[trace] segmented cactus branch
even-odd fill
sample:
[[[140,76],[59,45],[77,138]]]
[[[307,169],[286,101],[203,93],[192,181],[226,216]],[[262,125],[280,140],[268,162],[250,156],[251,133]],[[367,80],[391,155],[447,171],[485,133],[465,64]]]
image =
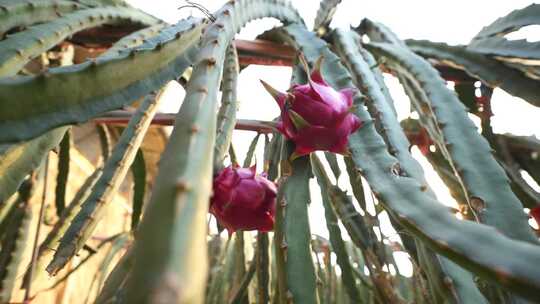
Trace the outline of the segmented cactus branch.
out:
[[[13,293],[15,292],[15,284],[18,278],[18,271],[30,238],[30,227],[33,215],[33,210],[32,201],[35,197],[36,189],[41,181],[38,181],[38,174],[35,170],[24,182],[21,186],[13,206],[2,223],[3,227],[0,236],[0,301],[5,302],[9,302]],[[47,188],[43,188],[44,194]]]
[[[540,274],[529,266],[540,262],[540,254],[534,245],[527,242],[513,240],[501,234],[492,227],[467,221],[460,221],[443,206],[425,193],[421,184],[409,177],[396,175],[392,169],[397,160],[387,152],[386,145],[375,129],[368,113],[361,107],[362,101],[357,98],[354,102],[358,105],[354,113],[367,123],[351,136],[349,143],[353,161],[369,183],[374,192],[383,204],[408,231],[418,237],[436,252],[447,257],[464,268],[475,273],[484,278],[495,281],[501,285],[531,299],[538,299],[538,295],[532,291],[540,287]],[[308,61],[314,63],[322,53],[326,58],[322,68],[330,84],[336,88],[352,87],[351,79],[337,58],[328,51],[326,44],[300,26],[291,25],[271,34],[278,35],[293,45],[301,45]],[[505,248],[512,248],[513,256],[518,258],[510,260]]]
[[[522,9],[518,9],[513,11],[507,15],[499,18],[489,25],[484,27],[473,39],[478,39],[501,35],[506,34],[528,25],[539,24],[540,22],[540,5],[536,4],[532,4]]]
[[[534,243],[538,243],[531,230],[523,213],[521,203],[511,191],[508,180],[503,170],[496,161],[491,153],[491,148],[485,139],[477,133],[476,127],[466,115],[465,108],[453,92],[448,89],[436,70],[427,62],[407,49],[389,45],[384,43],[373,43],[366,46],[376,54],[387,59],[386,66],[398,72],[413,82],[417,83],[429,98],[434,115],[442,131],[446,147],[466,188],[470,206],[477,214],[482,222],[495,227],[510,237]]]
[[[257,291],[257,301],[260,303],[265,303],[269,302],[270,298],[270,265],[269,238],[268,233],[264,232],[258,232],[257,236],[256,253],[255,257],[256,259]]]
[[[103,284],[103,288],[101,290],[98,296],[96,297],[95,304],[103,304],[113,302],[119,300],[116,296],[124,283],[125,283],[134,261],[133,251],[131,247],[126,250],[126,251],[117,263],[113,270],[110,273]]]
[[[347,32],[337,29],[334,33],[334,45],[344,64],[349,68],[354,84],[366,94],[365,101],[371,116],[376,118],[375,123],[378,127],[379,132],[387,144],[389,153],[397,159],[398,163],[394,166],[399,175],[410,176],[424,185],[426,193],[436,198],[435,194],[430,188],[425,178],[423,170],[419,163],[413,158],[409,150],[410,144],[390,105],[394,101],[386,99],[375,77],[371,71],[375,69],[376,74],[378,69],[375,60],[371,54],[359,46],[359,37],[352,31]],[[475,286],[472,275],[468,273],[444,257],[436,256],[430,249],[422,248],[424,244],[417,244],[417,249],[424,253],[424,257],[429,257],[428,262],[432,272],[430,283],[436,284],[436,289],[446,300],[482,303],[486,301]],[[443,279],[451,282],[444,284]]]
[[[286,285],[282,290],[285,294],[280,294],[280,298],[288,302],[301,303],[320,303],[316,291],[316,276],[311,253],[311,236],[308,218],[307,209],[310,202],[309,181],[311,174],[311,168],[308,156],[289,161],[292,150],[292,142],[286,142],[282,151],[282,175],[279,184],[277,203],[281,206],[277,211],[281,212],[282,220],[279,224],[283,232],[281,243],[277,243],[283,256],[284,267],[286,278]],[[286,166],[283,162],[290,162]]]
[[[325,212],[325,217],[327,228],[329,232],[329,237],[332,249],[336,254],[337,262],[340,267],[342,274],[341,279],[352,303],[360,303],[361,301],[360,293],[356,285],[356,280],[353,274],[352,266],[343,240],[335,211],[334,211],[330,201],[330,189],[327,189],[331,186],[326,176],[326,180],[321,180],[323,179],[320,165],[320,161],[316,160],[317,164],[313,164],[316,156],[313,153],[312,158],[312,169],[319,185],[321,189],[322,200]]]
[[[321,162],[315,154],[311,154],[311,161],[312,169],[322,190],[323,198],[327,200],[328,207],[340,218],[355,245],[361,249],[372,283],[376,288],[376,294],[380,301],[386,303],[404,303],[404,301],[393,288],[391,281],[385,278],[381,262],[377,258],[376,254],[374,250],[376,239],[375,235],[370,231],[363,218],[354,208],[350,199],[343,191],[336,186],[332,185],[323,167]],[[332,234],[330,234],[332,247],[337,242],[332,240]]]
[[[31,27],[27,30],[12,35],[0,42],[0,75],[13,76],[23,68],[25,64],[35,57],[53,47],[71,35],[82,30],[108,23],[116,23],[124,21],[130,21],[147,25],[155,24],[159,21],[151,16],[134,9],[118,7],[113,8],[96,8],[78,11],[66,15],[49,22]]]
[[[145,43],[149,39],[158,35],[163,28],[170,26],[165,23],[159,23],[154,25],[153,25],[134,32],[122,38],[114,43],[113,45],[100,55],[104,57],[111,56],[116,56],[121,54],[125,50],[139,46]]]
[[[217,115],[217,127],[215,148],[214,155],[214,164],[215,170],[221,166],[230,146],[232,135],[236,122],[236,114],[239,104],[236,91],[237,91],[237,80],[239,71],[238,58],[235,46],[231,44],[227,49],[223,70],[222,85],[221,91],[222,89],[221,105]]]
[[[44,270],[52,257],[58,246],[59,241],[67,230],[71,222],[76,215],[82,204],[92,192],[93,187],[98,179],[101,175],[102,169],[98,168],[89,176],[88,176],[75,195],[67,207],[63,211],[60,217],[46,237],[39,246],[37,257],[35,263],[34,261],[36,271],[31,280],[38,280],[45,274]],[[25,286],[29,284],[30,277],[27,270],[23,281]]]
[[[72,137],[71,130],[68,130],[65,134],[58,147],[58,171],[55,192],[55,204],[57,215],[60,216],[65,207],[65,203],[66,191],[70,166],[70,151],[72,143]]]
[[[26,245],[30,240],[29,230],[32,219],[32,205],[27,201],[19,201],[20,204],[15,209],[10,217],[8,230],[4,233],[0,243],[1,247],[0,258],[0,266],[2,270],[0,273],[0,301],[7,303],[9,302],[12,294],[16,288],[15,284],[18,278],[18,270],[23,258]]]
[[[98,123],[97,125],[96,123],[96,130],[98,134],[100,144],[102,161],[104,162],[109,158],[111,153],[112,153],[112,140],[109,128],[106,124],[102,124]],[[129,121],[129,119],[126,123],[126,125]]]
[[[165,83],[181,74],[191,63],[185,52],[198,41],[204,25],[198,19],[189,19],[161,30],[159,34],[146,40],[142,45],[122,51],[120,55],[102,56],[94,60],[71,66],[50,69],[42,74],[35,76],[19,76],[12,79],[0,79],[0,120],[0,142],[27,140],[57,126],[86,121],[97,115],[131,103],[149,93],[162,87]],[[27,119],[32,120],[31,124],[27,124]],[[41,94],[32,94],[38,90]]]
[[[38,167],[50,150],[57,146],[68,129],[68,127],[61,127],[48,132],[43,135],[25,142],[16,144],[4,144],[0,145],[0,172],[3,172],[0,176],[0,205],[4,202],[16,191],[24,179],[30,172]]]
[[[260,0],[251,1],[231,1],[216,13],[216,21],[208,26],[200,42],[198,56],[190,79],[187,85],[186,97],[177,116],[170,140],[162,156],[152,195],[139,229],[139,238],[135,243],[136,263],[128,285],[127,302],[144,303],[159,300],[169,302],[201,302],[204,297],[207,263],[199,258],[205,254],[206,246],[206,217],[211,188],[213,151],[216,128],[215,114],[217,86],[219,82],[226,49],[235,33],[248,21],[263,17],[275,17],[287,23],[302,21],[297,12],[285,1],[268,2]]]
[[[73,1],[45,1],[41,0],[25,1],[19,1],[15,0],[4,3],[0,3],[0,35],[3,35],[11,29],[19,27],[26,27],[37,23],[41,23],[55,19],[62,15],[84,8],[84,5]]]
[[[219,297],[227,292],[229,287],[231,283],[230,276],[232,272],[234,255],[234,248],[231,244],[237,236],[233,234],[226,242],[221,251],[220,255],[217,260],[215,267],[216,267],[215,272],[210,278],[206,300],[208,303],[215,304],[221,303],[223,300]]]
[[[319,9],[317,11],[314,23],[313,29],[317,34],[321,36],[325,34],[328,30],[329,26],[336,11],[337,7],[341,2],[341,0],[321,0]]]
[[[424,40],[406,40],[407,46],[416,53],[426,58],[434,59],[438,61],[466,71],[471,76],[477,78],[491,87],[499,87],[504,90],[513,95],[521,97],[534,106],[540,106],[540,81],[526,76],[523,72],[509,67],[504,63],[484,55],[475,53],[462,46],[452,46],[442,43],[437,43]]]
[[[147,182],[147,175],[146,164],[143,150],[139,148],[131,166],[131,170],[133,178],[133,202],[131,222],[131,229],[136,231],[142,213],[144,200],[145,199]]]
[[[540,46],[540,42],[531,42],[524,39],[516,40],[509,40],[503,35],[516,31],[525,26],[532,25],[536,25],[540,24],[540,18],[538,17],[540,12],[540,5],[534,3],[524,8],[516,10],[506,16],[499,18],[489,25],[483,28],[472,40],[467,47],[468,50],[484,54],[509,57],[516,57],[524,59],[540,59],[538,53]]]
[[[393,44],[400,46],[405,46],[405,43],[398,37],[387,27],[383,24],[369,19],[368,18],[364,18],[359,25],[355,30],[361,35],[367,35],[371,42],[385,42]]]
[[[110,157],[104,165],[103,172],[92,189],[92,192],[82,205],[80,210],[71,222],[69,227],[63,236],[51,262],[49,264],[46,269],[51,275],[55,275],[86,243],[87,239],[91,236],[105,209],[115,195],[124,179],[134,159],[147,131],[153,116],[156,112],[160,99],[160,93],[155,96],[151,96],[147,97],[138,109],[125,130],[123,132]]]
[[[512,154],[507,138],[508,137],[492,134],[490,137],[490,143],[496,147],[499,160],[501,165],[505,170],[511,182],[512,189],[526,208],[533,208],[540,205],[540,193],[533,188],[522,176],[520,172],[521,167]]]

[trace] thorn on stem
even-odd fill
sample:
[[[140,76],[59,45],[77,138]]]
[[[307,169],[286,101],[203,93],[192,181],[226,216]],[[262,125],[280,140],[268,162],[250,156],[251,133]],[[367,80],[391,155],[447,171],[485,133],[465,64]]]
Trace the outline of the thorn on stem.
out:
[[[197,133],[200,129],[198,125],[194,124],[193,124],[190,129],[190,131],[192,134]]]
[[[209,93],[208,92],[207,88],[201,87],[197,89],[197,92],[205,94]]]
[[[470,199],[470,204],[473,209],[477,212],[482,213],[485,208],[485,202],[481,198],[472,196]]]
[[[189,190],[190,188],[190,186],[188,182],[184,180],[181,180],[177,182],[176,186],[177,190],[181,192],[185,192]]]
[[[210,67],[215,66],[216,62],[216,59],[212,57],[206,59],[207,63],[207,67],[208,66]]]

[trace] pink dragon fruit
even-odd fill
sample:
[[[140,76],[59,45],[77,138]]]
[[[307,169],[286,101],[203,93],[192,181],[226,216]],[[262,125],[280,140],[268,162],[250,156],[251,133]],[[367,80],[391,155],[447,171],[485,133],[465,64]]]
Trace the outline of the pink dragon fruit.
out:
[[[285,93],[280,92],[261,80],[266,90],[272,95],[279,105],[281,113],[277,128],[286,138],[293,141],[296,147],[291,159],[308,154],[314,151],[320,150],[343,154],[347,154],[348,150],[347,146],[349,135],[356,131],[361,125],[361,120],[352,113],[354,89],[345,89],[337,91],[328,85],[322,77],[320,69],[322,57],[320,57],[309,77],[308,84],[300,85],[294,85]],[[307,62],[304,64],[307,70]]]
[[[268,231],[273,230],[276,198],[277,192],[275,184],[267,179],[264,174],[260,175],[256,174],[256,167],[246,168],[241,168],[237,166],[229,166],[222,170],[213,180],[213,195],[210,201],[210,211],[225,228],[231,233],[237,230],[251,230]]]
[[[532,218],[534,218],[538,226],[540,226],[540,206],[535,206],[537,207],[532,208],[529,213]]]

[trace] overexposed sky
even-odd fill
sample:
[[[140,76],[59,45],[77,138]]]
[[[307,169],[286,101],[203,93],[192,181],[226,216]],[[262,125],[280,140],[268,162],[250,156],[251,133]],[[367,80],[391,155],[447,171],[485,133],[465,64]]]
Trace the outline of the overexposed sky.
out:
[[[504,1],[470,0],[439,1],[411,0],[407,1],[385,0],[370,1],[344,0],[338,7],[331,26],[345,28],[358,25],[362,18],[366,17],[385,24],[401,38],[425,39],[452,44],[465,44],[486,25],[516,9],[522,8],[534,2],[521,0]],[[265,120],[271,120],[279,114],[279,110],[274,101],[259,84],[259,79],[263,79],[279,90],[284,91],[289,87],[291,69],[287,67],[252,66],[242,71],[239,77],[239,86],[238,97],[241,102],[238,117]],[[494,131],[498,133],[512,133],[518,135],[535,135],[540,138],[540,109],[533,106],[500,90],[495,90],[492,102],[494,115],[493,124]],[[129,3],[171,23],[191,15],[203,17],[202,13],[195,9],[176,9],[182,5],[186,5],[185,1],[153,0],[128,0]],[[417,149],[413,149],[413,155],[418,158],[425,170],[427,179],[436,192],[439,200],[444,204],[452,206],[456,204],[443,183]],[[321,205],[316,181],[312,180],[312,202],[310,206],[310,219],[312,232],[327,237],[328,233],[324,221],[324,211]],[[407,118],[409,111],[409,102],[396,79],[389,76],[384,76],[394,98],[400,119]],[[248,24],[236,37],[242,39],[253,39],[259,34],[279,24],[275,19],[263,19]],[[312,28],[315,15],[319,5],[319,0],[291,0],[304,18],[308,27]],[[254,134],[254,132],[235,131],[233,142],[241,161]],[[183,90],[177,86],[170,91],[171,101],[164,107],[168,111],[176,112],[184,96]],[[540,41],[540,27],[531,27],[512,34],[511,39],[526,38],[531,41]],[[221,7],[225,1],[201,0],[195,1],[213,12]],[[262,164],[262,138],[256,155],[260,171]],[[339,184],[346,189],[350,189],[346,176],[341,176]],[[390,227],[387,221],[383,219],[383,226]],[[406,272],[410,271],[409,266],[404,266]],[[394,234],[390,228],[385,233]]]
[[[365,17],[384,23],[401,38],[428,39],[434,41],[442,41],[452,44],[466,44],[481,28],[513,10],[530,5],[533,1],[518,0],[506,1],[469,0],[441,1],[412,0],[406,1],[384,0],[372,1],[344,0],[338,7],[331,26],[345,28],[358,25],[361,19]],[[239,98],[243,102],[238,116],[269,120],[279,114],[272,99],[262,88],[259,82],[260,77],[282,91],[288,88],[290,68],[284,67],[268,67],[250,66],[241,73],[239,85]],[[497,89],[494,96],[493,105],[495,115],[493,123],[496,132],[509,132],[522,135],[540,134],[540,128],[533,123],[540,114],[540,109],[530,106],[526,103]],[[182,1],[158,0],[128,0],[131,4],[171,23],[191,15],[203,16],[201,12],[192,8],[176,9],[186,3]],[[279,24],[276,20],[267,18],[249,23],[236,37],[242,39],[253,39],[259,34]],[[311,29],[319,4],[319,0],[291,0],[292,4],[296,7]],[[405,115],[408,104],[396,81],[389,79],[389,84],[395,96],[397,105]],[[532,30],[525,30],[513,34],[513,38],[527,38],[531,40],[540,40],[540,29],[537,27]],[[213,11],[219,9],[226,1],[206,0],[194,1]]]
[[[365,17],[381,22],[389,27],[401,38],[428,39],[434,41],[442,41],[452,44],[466,44],[481,28],[513,10],[530,5],[533,1],[518,0],[506,1],[469,0],[441,1],[412,0],[406,1],[384,0],[372,1],[344,0],[338,7],[331,26],[346,28],[358,25],[361,19]],[[258,80],[262,78],[282,91],[288,88],[290,69],[286,67],[268,67],[250,66],[240,75],[239,96],[242,103],[238,117],[244,118],[271,119],[279,113],[270,96],[264,92]],[[517,98],[513,97],[497,89],[493,99],[495,115],[493,123],[496,132],[509,132],[520,135],[540,135],[540,127],[534,124],[535,120],[540,114],[540,109],[531,106]],[[182,1],[157,0],[127,0],[132,4],[150,13],[171,23],[190,15],[203,16],[198,10],[189,8],[176,9],[186,3]],[[279,24],[276,20],[267,18],[249,23],[236,37],[242,39],[253,39],[259,34]],[[308,26],[311,27],[319,4],[319,0],[291,0],[293,4],[304,18]],[[396,98],[396,103],[404,116],[409,103],[400,90],[396,81],[389,79],[389,84]],[[540,40],[540,27],[528,27],[535,29],[522,31],[512,34],[513,38],[527,38],[531,40]],[[226,1],[206,0],[194,1],[213,11],[219,9]]]
[[[500,0],[496,1],[480,0],[460,0],[448,1],[434,0],[430,1],[422,0],[410,0],[406,1],[386,0],[371,1],[367,0],[344,0],[339,5],[331,26],[336,27],[347,27],[351,25],[356,26],[365,17],[382,22],[388,26],[403,39],[412,38],[445,41],[453,44],[466,43],[484,26],[514,9],[523,8],[535,1],[517,0],[508,1]],[[180,11],[176,8],[186,4],[184,1],[156,0],[127,0],[133,5],[169,22],[175,22],[190,15],[203,16],[199,11],[187,8]],[[301,14],[309,27],[311,27],[319,6],[319,0],[292,0],[291,2]],[[246,39],[253,38],[267,28],[262,28],[258,25],[248,25],[247,29],[243,30],[240,37]],[[202,5],[212,12],[220,8],[226,1],[206,0],[194,1]]]

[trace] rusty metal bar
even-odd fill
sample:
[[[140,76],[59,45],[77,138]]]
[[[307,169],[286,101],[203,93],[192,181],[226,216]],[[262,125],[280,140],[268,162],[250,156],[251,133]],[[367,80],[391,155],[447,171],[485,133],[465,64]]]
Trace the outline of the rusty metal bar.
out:
[[[236,124],[235,129],[239,130],[254,131],[260,133],[270,133],[275,131],[275,123],[270,121],[266,121],[242,119],[238,119]],[[115,125],[126,125],[131,118],[134,112],[133,111],[119,110],[105,113],[103,116],[93,119],[93,122],[100,124]],[[161,113],[157,113],[152,121],[152,125],[167,126],[173,126],[176,114]]]
[[[239,57],[239,62],[241,66],[246,66],[252,64],[278,66],[292,66],[296,53],[292,47],[286,45],[258,39],[250,41],[251,40],[242,40],[238,39],[234,41],[234,43],[237,49]]]
[[[245,67],[252,64],[258,65],[275,66],[292,66],[296,56],[296,51],[291,47],[287,45],[258,39],[252,40],[245,40],[237,39],[233,41],[238,51],[240,67]],[[76,34],[71,40],[78,44],[82,44],[89,50],[97,49],[104,50],[117,40],[139,28],[132,26],[102,26],[95,28],[86,30]],[[464,71],[450,67],[446,65],[437,64],[435,66],[439,71],[444,79],[454,81],[475,81],[476,79],[467,75]]]
[[[276,66],[292,66],[297,53],[295,51],[291,46],[258,39],[254,40],[241,40],[237,39],[234,42],[238,52],[240,65],[245,66],[252,64]],[[470,76],[462,70],[441,64],[435,64],[434,66],[445,80],[454,81],[476,81],[476,79]]]

